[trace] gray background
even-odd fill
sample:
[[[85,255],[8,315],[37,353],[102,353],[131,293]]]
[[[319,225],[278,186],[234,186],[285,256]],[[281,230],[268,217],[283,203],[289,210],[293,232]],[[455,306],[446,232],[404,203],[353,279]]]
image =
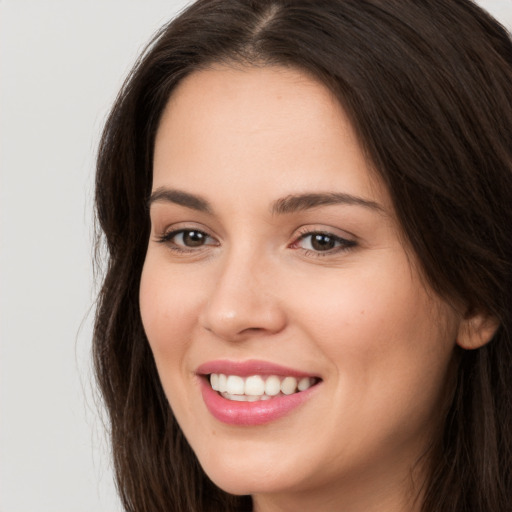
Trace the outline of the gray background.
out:
[[[90,351],[92,313],[95,291],[92,275],[92,208],[94,161],[99,134],[109,108],[128,70],[153,32],[186,4],[186,0],[0,0],[0,301],[0,512],[114,512],[120,510],[112,479],[108,448],[91,376]],[[512,0],[482,0],[478,2],[512,28]]]

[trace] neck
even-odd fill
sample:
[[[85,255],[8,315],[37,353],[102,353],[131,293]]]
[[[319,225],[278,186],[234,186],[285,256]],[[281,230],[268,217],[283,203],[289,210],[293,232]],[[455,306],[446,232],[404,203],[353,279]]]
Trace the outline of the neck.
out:
[[[414,469],[398,473],[384,468],[383,472],[376,472],[374,468],[370,468],[349,479],[338,481],[318,487],[306,488],[296,491],[256,495],[253,496],[254,512],[295,512],[299,510],[316,510],[324,512],[420,512],[421,508],[425,478],[425,472],[418,463]]]

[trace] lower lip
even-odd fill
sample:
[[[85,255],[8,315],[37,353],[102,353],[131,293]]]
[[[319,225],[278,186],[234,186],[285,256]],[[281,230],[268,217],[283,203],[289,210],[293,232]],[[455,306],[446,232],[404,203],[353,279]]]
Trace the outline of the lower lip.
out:
[[[300,406],[314,394],[319,384],[312,387],[307,390],[289,395],[276,397],[268,400],[251,402],[241,402],[229,400],[224,398],[211,388],[206,378],[201,378],[201,390],[204,402],[210,413],[218,420],[227,424],[241,426],[252,426],[265,424],[277,420]]]

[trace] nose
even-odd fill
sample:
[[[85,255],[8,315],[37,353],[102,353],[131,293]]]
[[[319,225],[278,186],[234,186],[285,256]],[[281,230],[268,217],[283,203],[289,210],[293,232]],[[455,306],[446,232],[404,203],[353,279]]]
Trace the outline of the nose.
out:
[[[275,275],[261,259],[253,258],[252,262],[238,254],[220,265],[206,301],[200,316],[200,322],[204,328],[218,337],[228,341],[240,341],[249,337],[275,334],[284,329],[287,321],[284,310],[276,294]]]

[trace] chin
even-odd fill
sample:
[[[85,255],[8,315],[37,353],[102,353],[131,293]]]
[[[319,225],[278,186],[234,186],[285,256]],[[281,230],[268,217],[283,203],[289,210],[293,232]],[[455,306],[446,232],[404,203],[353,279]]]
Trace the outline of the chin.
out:
[[[229,494],[238,495],[273,494],[293,489],[294,486],[289,486],[278,477],[273,474],[268,474],[264,477],[257,475],[243,475],[238,474],[234,471],[214,471],[211,473],[207,473],[208,477],[221,489]]]
[[[244,454],[231,456],[222,453],[212,458],[211,452],[207,460],[199,459],[201,466],[211,480],[220,488],[226,492],[235,495],[248,495],[274,493],[292,489],[296,487],[300,488],[305,475],[300,474],[300,468],[305,464],[300,464],[296,461],[287,461],[283,459],[283,454],[274,457],[260,453],[258,457],[251,457]]]

